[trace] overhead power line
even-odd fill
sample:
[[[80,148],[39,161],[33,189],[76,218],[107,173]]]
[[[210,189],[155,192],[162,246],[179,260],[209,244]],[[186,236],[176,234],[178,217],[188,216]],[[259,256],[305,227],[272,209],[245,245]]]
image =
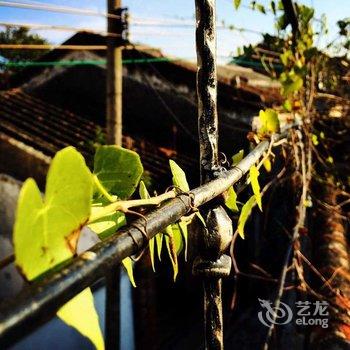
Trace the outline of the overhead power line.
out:
[[[47,24],[29,23],[22,23],[16,22],[18,23],[6,22],[0,22],[0,26],[9,27],[22,27],[37,30],[51,30],[66,31],[83,32],[102,35],[106,36],[106,35],[115,37],[119,37],[122,35],[114,33],[109,33],[104,31],[100,31],[92,30],[88,28],[76,27],[67,26],[63,25],[51,25]]]
[[[42,11],[46,11],[60,13],[72,14],[79,15],[94,16],[108,18],[113,18],[118,19],[122,17],[113,14],[103,13],[95,10],[78,8],[63,6],[59,6],[45,3],[41,4],[37,2],[35,3],[12,2],[10,1],[0,1],[0,6],[27,9]]]
[[[103,31],[93,30],[89,28],[79,27],[75,27],[63,25],[55,25],[35,23],[9,22],[0,22],[0,26],[7,27],[22,27],[27,28],[33,30],[52,30],[65,31],[82,32],[100,35],[105,36],[116,37],[120,37],[120,34],[111,33]],[[192,35],[188,32],[184,32],[180,33],[178,32],[160,31],[154,31],[150,32],[144,31],[133,31],[129,32],[131,36],[135,35],[142,36],[148,35],[155,36],[179,36]],[[240,28],[220,28],[223,29],[241,31],[249,31],[248,29]],[[163,25],[161,27],[174,28],[174,25]],[[153,27],[159,27],[155,24],[149,25]],[[258,32],[251,30],[253,32],[258,34],[261,32]],[[186,29],[191,27],[185,26]],[[192,25],[191,28],[195,28]]]
[[[45,3],[31,2],[23,2],[15,1],[17,2],[7,1],[0,1],[0,6],[45,11],[91,16],[97,16],[107,18],[113,18],[117,19],[121,17],[113,14],[104,13],[90,9],[85,9],[63,6],[59,6]],[[148,26],[180,28],[194,28],[195,23],[187,20],[175,19],[144,18],[131,17],[129,21],[131,25],[138,26]],[[218,22],[217,28],[223,30],[233,30],[249,32],[259,34],[263,33],[261,32],[247,28],[241,28],[230,25],[226,25]]]
[[[131,18],[130,20],[130,24],[134,26],[151,27],[160,27],[183,28],[187,28],[191,29],[195,27],[195,23],[176,23],[156,21],[146,20],[146,21],[142,19],[135,19]],[[264,34],[264,32],[258,31],[253,29],[241,27],[237,27],[233,25],[229,25],[225,24],[219,22],[217,25],[217,29],[220,30],[238,31],[241,32],[248,32],[256,34]]]
[[[194,36],[193,33],[188,32],[170,31],[155,31],[157,30],[151,31],[135,31],[131,30],[133,31],[129,31],[129,36],[132,37],[136,35],[137,36],[153,36],[151,37],[158,36],[173,36],[178,37],[191,36],[194,40]]]
[[[39,50],[49,50],[53,49],[62,50],[106,50],[106,45],[61,45],[41,44],[0,44],[0,49],[18,49]]]
[[[78,32],[82,33],[82,32],[100,35],[104,36],[117,37],[121,37],[121,34],[112,33],[103,31],[93,30],[89,28],[77,27],[68,26],[64,25],[55,25],[35,23],[10,22],[0,22],[0,26],[7,27],[22,27],[27,28],[33,30],[48,30],[69,31]],[[149,35],[156,36],[175,36],[182,35],[180,36],[189,35],[191,34],[187,32],[180,33],[178,32],[156,31],[148,32],[146,31],[132,31],[129,35],[145,36]]]

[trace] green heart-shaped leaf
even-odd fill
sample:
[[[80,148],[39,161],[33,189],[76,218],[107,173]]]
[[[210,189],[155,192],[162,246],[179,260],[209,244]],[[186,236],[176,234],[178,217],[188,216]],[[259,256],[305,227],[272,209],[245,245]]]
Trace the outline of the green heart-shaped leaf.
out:
[[[136,152],[116,146],[102,146],[97,149],[94,160],[94,174],[96,175],[103,186],[107,191],[117,196],[121,199],[128,199],[134,192],[139,182],[143,172],[143,167],[141,163],[139,155]]]
[[[72,257],[75,252],[76,244],[81,228],[88,220],[90,213],[92,190],[92,178],[83,158],[73,147],[68,147],[57,153],[52,162],[47,176],[46,191],[43,200],[34,179],[29,179],[24,183],[19,197],[14,234],[14,241],[16,264],[29,281],[33,279],[55,266]]]
[[[93,186],[91,173],[87,167],[83,158],[73,147],[67,147],[56,154],[50,166],[47,178],[45,195],[43,199],[34,179],[28,179],[24,184],[21,190],[18,202],[16,220],[14,228],[14,244],[16,264],[27,279],[32,280],[66,260],[74,255],[81,228],[89,219]],[[80,333],[89,338],[98,350],[104,350],[104,343],[98,320],[98,316],[94,307],[92,294],[89,287],[63,306],[57,314],[65,323],[77,329]]]

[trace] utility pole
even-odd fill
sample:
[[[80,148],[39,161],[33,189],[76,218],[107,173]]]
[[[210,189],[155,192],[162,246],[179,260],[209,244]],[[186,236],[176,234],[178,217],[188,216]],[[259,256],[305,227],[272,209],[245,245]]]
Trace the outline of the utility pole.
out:
[[[108,13],[107,22],[107,32],[109,33],[107,39],[107,92],[107,143],[122,146],[122,58],[123,30],[121,0],[107,0],[107,9]]]
[[[122,146],[122,48],[127,40],[127,18],[126,9],[121,9],[121,0],[107,0],[107,70],[106,74],[107,86],[107,97],[106,101],[107,109],[107,143],[112,145]],[[106,350],[119,350],[120,346],[120,266],[115,266],[106,275],[106,292],[105,315],[105,326]]]

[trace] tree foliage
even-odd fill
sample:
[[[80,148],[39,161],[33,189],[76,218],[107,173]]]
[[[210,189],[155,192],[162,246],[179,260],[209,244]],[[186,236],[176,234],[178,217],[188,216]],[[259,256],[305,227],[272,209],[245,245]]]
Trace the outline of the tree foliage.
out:
[[[7,26],[6,29],[0,32],[0,43],[5,44],[48,44],[47,40],[37,34],[30,33],[29,28]],[[11,61],[34,60],[38,58],[46,52],[45,50],[14,50],[0,49],[0,55],[1,55]]]

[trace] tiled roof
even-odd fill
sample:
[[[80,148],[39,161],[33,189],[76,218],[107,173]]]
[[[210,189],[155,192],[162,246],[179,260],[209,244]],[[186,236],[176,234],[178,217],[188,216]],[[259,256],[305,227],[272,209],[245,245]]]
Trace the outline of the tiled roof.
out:
[[[260,102],[267,103],[272,103],[280,99],[278,83],[264,75],[254,71],[253,69],[232,64],[223,66],[219,64],[217,71],[218,83],[229,87],[234,86],[238,93],[237,99],[242,103],[247,103],[251,102],[256,103]],[[180,59],[174,61],[154,63],[153,66],[170,67],[170,69],[177,69],[175,78],[183,82],[186,81],[186,73],[190,73],[194,76],[197,71],[197,63]],[[100,35],[86,32],[81,32],[75,34],[62,44],[67,45],[106,45],[106,38]],[[166,56],[158,49],[152,47],[148,47],[143,45],[140,49],[138,45],[135,50],[123,50],[123,59],[146,58],[165,58]],[[45,67],[27,67],[13,76],[12,86],[20,86],[39,74],[43,71],[45,71]],[[64,58],[73,51],[68,50],[57,50],[53,49],[38,59],[38,61],[58,61]],[[105,57],[105,51],[93,51],[97,57]],[[237,85],[237,79],[242,81]],[[61,71],[64,68],[60,67]]]
[[[41,152],[45,155],[51,157],[59,150],[69,145],[75,146],[86,157],[91,157],[93,150],[92,143],[96,138],[97,132],[102,129],[94,123],[69,111],[56,107],[25,93],[19,89],[12,90],[0,93],[0,132],[17,140]],[[168,149],[158,148],[151,143],[129,135],[123,135],[123,146],[137,152],[140,156],[145,169],[157,183],[169,183],[170,178],[169,173],[168,160],[170,157],[177,160],[185,169],[191,169],[192,173],[196,162],[185,156],[180,157],[173,151]]]

